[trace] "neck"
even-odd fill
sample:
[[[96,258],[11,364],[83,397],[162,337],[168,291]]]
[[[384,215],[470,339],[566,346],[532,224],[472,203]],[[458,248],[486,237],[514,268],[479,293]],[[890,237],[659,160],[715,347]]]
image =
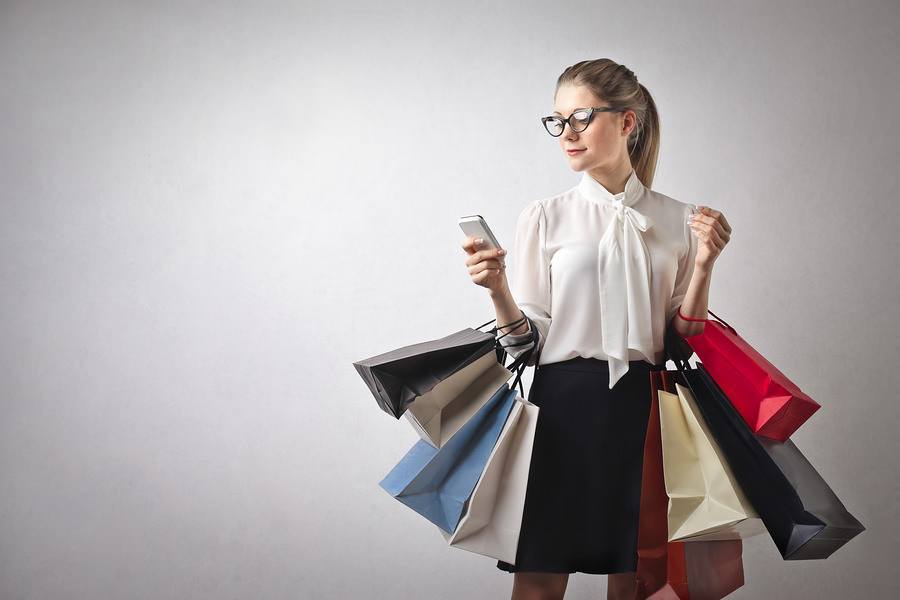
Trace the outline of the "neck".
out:
[[[633,169],[628,159],[612,167],[599,167],[588,170],[588,174],[605,188],[612,194],[617,194],[623,192]]]

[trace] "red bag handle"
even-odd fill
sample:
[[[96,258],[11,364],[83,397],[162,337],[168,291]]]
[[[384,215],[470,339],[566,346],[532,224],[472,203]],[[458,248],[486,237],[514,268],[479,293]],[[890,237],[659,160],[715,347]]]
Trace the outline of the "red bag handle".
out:
[[[718,321],[732,332],[733,334],[738,335],[735,329],[728,324],[711,310],[707,309],[707,312],[712,315]],[[688,317],[684,315],[681,311],[680,305],[678,309],[678,314],[682,319],[686,321],[703,322],[709,321],[709,319]]]

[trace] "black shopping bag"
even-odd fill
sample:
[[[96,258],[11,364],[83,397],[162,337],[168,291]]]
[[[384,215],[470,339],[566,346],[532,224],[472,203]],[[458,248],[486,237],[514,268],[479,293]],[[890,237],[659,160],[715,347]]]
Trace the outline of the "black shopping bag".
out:
[[[440,383],[460,372],[473,363],[483,359],[484,363],[496,362],[502,366],[508,355],[497,340],[508,333],[496,336],[498,327],[486,331],[480,329],[496,320],[492,320],[476,328],[466,328],[444,337],[403,347],[362,360],[354,362],[354,366],[383,410],[399,419],[416,398],[427,393]],[[508,367],[512,371],[513,365],[520,375],[530,351],[527,352]],[[503,327],[512,327],[511,332],[520,321]],[[493,352],[493,358],[485,356]],[[478,375],[476,370],[471,376]]]
[[[700,362],[693,370],[685,360],[675,362],[685,383],[691,390],[701,412],[745,494],[762,520],[784,560],[825,559],[866,528],[848,511],[830,487],[790,439],[782,442],[755,435]]]

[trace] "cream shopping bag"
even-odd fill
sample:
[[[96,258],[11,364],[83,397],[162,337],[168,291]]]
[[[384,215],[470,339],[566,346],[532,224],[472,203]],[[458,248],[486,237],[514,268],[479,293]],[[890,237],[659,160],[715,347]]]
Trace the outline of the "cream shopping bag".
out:
[[[717,444],[707,428],[689,388],[676,382],[677,394],[659,390],[659,403],[665,487],[668,497],[668,541],[715,540],[746,538],[766,532],[762,523],[741,490]]]

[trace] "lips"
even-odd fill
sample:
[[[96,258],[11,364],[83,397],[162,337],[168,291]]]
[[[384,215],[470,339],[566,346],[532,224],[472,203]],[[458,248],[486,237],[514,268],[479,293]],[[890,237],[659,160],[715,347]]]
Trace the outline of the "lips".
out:
[[[586,149],[568,149],[566,150],[567,154],[572,155],[577,154],[584,151]]]

